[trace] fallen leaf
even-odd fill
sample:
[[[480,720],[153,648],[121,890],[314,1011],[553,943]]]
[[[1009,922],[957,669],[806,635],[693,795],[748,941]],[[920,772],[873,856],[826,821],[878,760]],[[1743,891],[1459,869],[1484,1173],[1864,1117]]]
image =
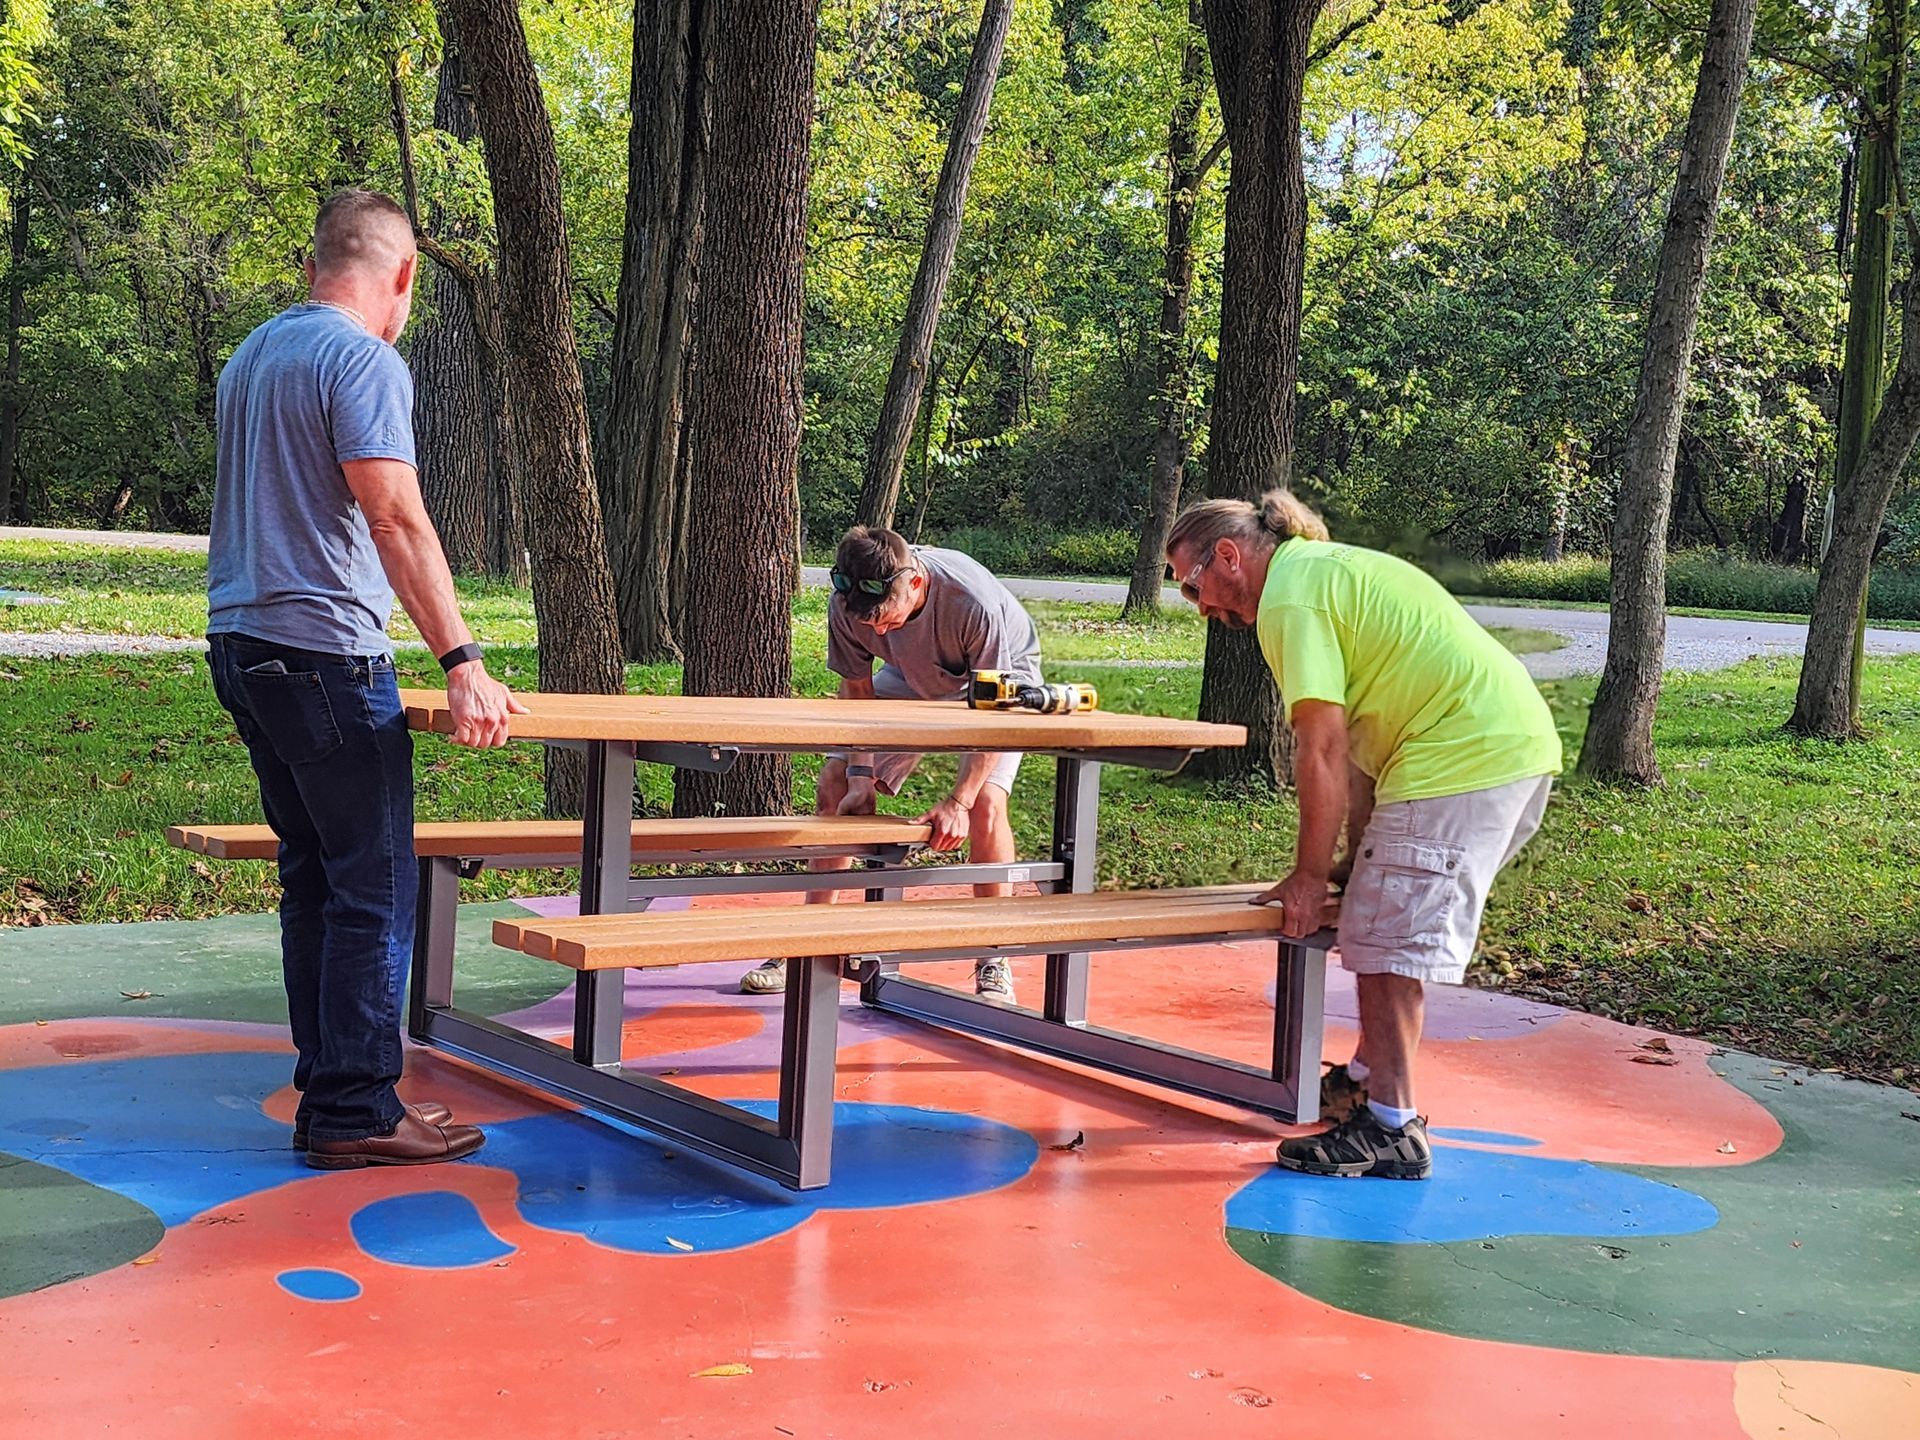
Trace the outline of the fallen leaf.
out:
[[[864,1382],[864,1388],[870,1393],[879,1393],[903,1386],[910,1386],[912,1381],[900,1381],[902,1382],[870,1379]]]
[[[42,1019],[35,1019],[35,1026],[44,1027],[48,1025],[49,1021]]]
[[[1640,1049],[1662,1053],[1671,1053],[1671,1047],[1669,1041],[1663,1037],[1655,1037],[1640,1043]]]
[[[1722,1143],[1718,1148],[1718,1153],[1725,1154],[1732,1154],[1736,1153],[1736,1148],[1733,1142],[1729,1141]]]
[[[678,1251],[690,1252],[694,1250],[694,1246],[687,1242],[671,1236],[666,1236],[666,1242]]]
[[[1273,1402],[1270,1396],[1252,1388],[1233,1391],[1231,1397],[1234,1403],[1253,1408],[1265,1408],[1271,1406]]]
[[[752,1371],[750,1365],[740,1362],[730,1362],[709,1367],[694,1373],[691,1378],[729,1378],[750,1375]]]
[[[1072,1151],[1083,1147],[1085,1143],[1085,1136],[1083,1131],[1077,1131],[1075,1135],[1070,1141],[1049,1146],[1052,1151]]]
[[[134,1259],[131,1263],[135,1266],[144,1266],[156,1263],[159,1259],[158,1255],[151,1254]]]
[[[1210,1368],[1203,1368],[1189,1371],[1190,1377],[1195,1379],[1220,1378],[1223,1372]]]
[[[130,1000],[142,1000],[154,998],[153,992],[144,989],[136,991],[119,991],[123,997]]]
[[[1640,1053],[1629,1057],[1631,1062],[1649,1065],[1664,1066],[1674,1066],[1678,1064],[1678,1058],[1669,1054],[1665,1055],[1652,1053]]]

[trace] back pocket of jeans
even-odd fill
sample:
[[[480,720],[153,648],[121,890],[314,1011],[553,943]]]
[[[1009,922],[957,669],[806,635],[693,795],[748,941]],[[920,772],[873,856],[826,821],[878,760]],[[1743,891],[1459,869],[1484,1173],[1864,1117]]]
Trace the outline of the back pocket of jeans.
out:
[[[1379,938],[1413,941],[1431,941],[1443,938],[1460,894],[1458,867],[1465,856],[1462,847],[1427,841],[1377,841],[1374,860],[1380,874],[1376,916],[1370,931]]]
[[[257,729],[284,763],[291,765],[311,764],[324,759],[341,746],[341,737],[321,675],[312,671],[275,672],[271,667],[281,662],[271,661],[264,665],[239,671],[238,679]]]

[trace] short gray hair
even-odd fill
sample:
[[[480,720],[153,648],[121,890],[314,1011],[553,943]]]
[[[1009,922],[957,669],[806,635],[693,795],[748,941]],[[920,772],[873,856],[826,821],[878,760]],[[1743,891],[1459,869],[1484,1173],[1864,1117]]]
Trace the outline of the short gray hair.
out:
[[[1321,516],[1285,488],[1266,491],[1258,504],[1238,499],[1210,499],[1193,504],[1178,517],[1169,534],[1166,550],[1170,555],[1176,547],[1189,547],[1192,553],[1210,553],[1219,540],[1229,538],[1244,544],[1270,550],[1292,537],[1324,541],[1331,537]]]
[[[406,211],[393,199],[379,192],[350,187],[336,192],[322,204],[316,218],[313,241],[313,260],[316,271],[334,273],[351,269],[383,270],[396,265],[413,251],[413,228]]]

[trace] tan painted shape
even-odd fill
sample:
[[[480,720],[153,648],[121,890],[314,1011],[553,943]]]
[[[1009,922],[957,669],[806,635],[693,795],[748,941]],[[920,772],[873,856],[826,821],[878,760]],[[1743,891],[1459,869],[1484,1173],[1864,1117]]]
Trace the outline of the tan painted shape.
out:
[[[1736,1367],[1734,1391],[1735,1414],[1752,1440],[1909,1440],[1920,1432],[1920,1375],[1870,1366],[1795,1360],[1741,1362]]]

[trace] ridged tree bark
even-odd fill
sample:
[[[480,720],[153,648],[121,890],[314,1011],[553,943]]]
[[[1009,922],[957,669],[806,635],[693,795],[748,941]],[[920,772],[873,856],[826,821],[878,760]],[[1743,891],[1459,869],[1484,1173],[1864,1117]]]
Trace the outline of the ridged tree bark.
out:
[[[1182,57],[1181,78],[1169,126],[1167,208],[1156,366],[1157,423],[1152,447],[1149,501],[1121,618],[1148,618],[1158,614],[1165,566],[1165,547],[1178,507],[1190,453],[1190,355],[1187,328],[1194,279],[1193,222],[1200,186],[1220,147],[1202,158],[1198,143],[1198,118],[1209,79],[1201,0],[1188,0],[1188,30]]]
[[[1822,561],[1799,686],[1788,728],[1803,734],[1843,740],[1857,734],[1861,673],[1864,668],[1865,603],[1873,548],[1892,488],[1881,489],[1879,474],[1867,477],[1868,453],[1880,439],[1877,417],[1883,402],[1889,282],[1893,255],[1893,223],[1901,149],[1908,0],[1880,0],[1872,6],[1862,70],[1867,89],[1858,136],[1856,234],[1836,436],[1833,536]],[[1821,613],[1822,606],[1852,605],[1847,615]],[[1901,369],[1912,346],[1903,328]],[[1888,431],[1887,443],[1898,444],[1898,423]],[[1913,314],[1910,297],[1903,302],[1903,319]]]
[[[1856,735],[1857,671],[1855,641],[1870,579],[1872,555],[1888,503],[1920,435],[1920,273],[1908,273],[1903,288],[1900,352],[1892,379],[1857,467],[1836,491],[1832,536],[1819,572],[1795,707],[1788,728],[1801,734],[1839,740]]]
[[[20,422],[20,382],[25,311],[26,270],[29,252],[31,189],[23,182],[11,189],[10,254],[8,282],[7,339],[4,376],[0,390],[0,524],[11,524],[16,510],[13,484],[17,463]]]
[[[529,520],[541,690],[617,694],[624,681],[615,602],[593,470],[588,416],[572,318],[572,275],[553,134],[515,0],[440,0],[440,22],[472,73],[474,99],[493,195],[501,263],[501,307],[522,451],[530,483]],[[582,768],[572,753],[551,751],[546,772],[549,814],[579,813]]]
[[[416,381],[415,422],[422,497],[456,573],[481,573],[523,584],[529,579],[519,458],[495,265],[473,261],[463,243],[475,238],[464,225],[426,226],[414,172],[410,124],[397,63],[389,63],[390,109],[401,158],[404,201],[423,252],[433,259],[433,314],[416,329],[410,356]],[[467,142],[478,134],[471,84],[455,45],[445,40],[436,89],[434,127]]]
[[[1014,0],[985,0],[932,208],[922,252],[880,414],[871,443],[855,519],[861,524],[892,527],[900,496],[902,470],[926,386],[926,376],[945,288],[955,260],[971,170],[984,136],[992,94],[1012,16]]]
[[[673,626],[671,589],[690,318],[699,245],[709,124],[712,32],[718,5],[710,0],[637,0],[634,19],[624,249],[616,307],[602,494],[626,656],[643,663],[679,657]]]
[[[421,494],[452,569],[459,574],[482,573],[487,565],[487,496],[495,443],[491,425],[492,407],[475,352],[474,323],[465,287],[446,267],[433,268],[431,313],[415,331],[409,355],[415,379],[414,418]],[[437,76],[433,127],[464,141],[476,133],[470,97],[462,93],[463,70],[457,50],[447,48]],[[405,123],[404,95],[394,75],[396,126],[405,153],[412,147]],[[447,242],[467,238],[444,226],[437,238]]]
[[[1660,782],[1653,728],[1664,668],[1666,541],[1687,382],[1719,202],[1753,36],[1757,0],[1714,0],[1658,262],[1637,393],[1627,430],[1612,540],[1611,601],[1607,656],[1577,768],[1590,776],[1647,785]]]
[[[1251,499],[1289,481],[1295,416],[1306,221],[1301,105],[1312,34],[1323,0],[1206,0],[1203,10],[1216,85],[1233,163],[1227,198],[1220,346],[1207,464],[1211,495]],[[1215,623],[1208,626],[1199,714],[1202,720],[1245,725],[1250,739],[1244,749],[1201,751],[1187,771],[1204,779],[1278,784],[1290,778],[1291,733],[1280,713],[1274,681],[1251,631],[1234,631]]]
[[[815,7],[811,0],[758,0],[727,10],[715,32],[711,146],[697,336],[698,360],[689,399],[693,481],[687,545],[689,594],[701,597],[685,614],[683,689],[689,695],[788,695],[792,679],[792,601],[797,582],[797,476],[803,391],[802,280],[815,47]],[[790,803],[791,761],[770,756],[745,756],[726,774],[676,772],[674,814],[784,814]]]

